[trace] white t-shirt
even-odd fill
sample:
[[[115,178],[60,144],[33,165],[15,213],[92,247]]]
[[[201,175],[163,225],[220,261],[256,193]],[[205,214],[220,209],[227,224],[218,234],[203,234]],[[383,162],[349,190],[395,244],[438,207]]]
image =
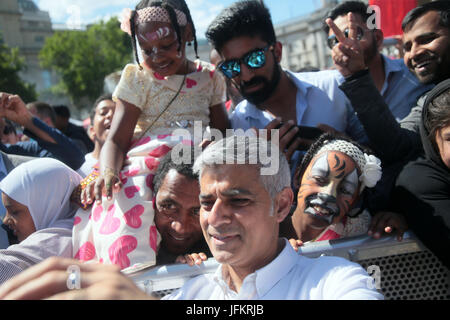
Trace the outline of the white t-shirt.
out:
[[[209,300],[299,300],[382,300],[384,296],[374,288],[374,281],[360,265],[339,257],[331,257],[325,256],[317,258],[308,258],[297,254],[285,238],[285,246],[281,253],[269,264],[246,277],[243,282],[239,294],[230,289],[224,280],[222,274],[222,266],[220,266],[214,274],[201,275],[187,282],[182,288],[163,298],[165,300],[175,299],[182,300],[192,300],[196,299]]]
[[[85,155],[85,161],[81,167],[77,170],[77,173],[81,175],[84,178],[90,174],[93,170],[93,166],[100,160],[94,158],[92,155],[92,153],[89,153]]]

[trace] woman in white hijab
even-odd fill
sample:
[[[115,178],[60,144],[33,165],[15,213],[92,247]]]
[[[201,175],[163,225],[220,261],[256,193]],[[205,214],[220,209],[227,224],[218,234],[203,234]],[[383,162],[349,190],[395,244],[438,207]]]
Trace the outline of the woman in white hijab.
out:
[[[72,231],[76,206],[69,201],[73,190],[81,182],[81,177],[74,171],[60,161],[47,158],[42,158],[27,162],[15,168],[0,183],[0,189],[2,193],[2,200],[7,211],[3,221],[14,233],[20,242],[0,251],[0,284],[11,278],[27,268],[52,256],[72,257]]]

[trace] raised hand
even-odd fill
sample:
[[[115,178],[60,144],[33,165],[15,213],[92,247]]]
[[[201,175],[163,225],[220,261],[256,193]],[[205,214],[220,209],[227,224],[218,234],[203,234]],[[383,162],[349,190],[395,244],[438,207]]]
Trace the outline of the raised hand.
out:
[[[1,92],[0,95],[0,116],[6,117],[8,119],[18,124],[23,126],[27,126],[31,122],[32,118],[31,113],[27,110],[26,106],[22,99],[17,95]]]
[[[332,49],[332,59],[337,69],[344,77],[348,77],[367,68],[364,58],[364,53],[358,39],[358,29],[355,18],[354,13],[348,13],[349,26],[348,31],[348,38],[344,33],[344,31],[340,30],[330,18],[326,19],[327,24],[333,32],[338,42]]]

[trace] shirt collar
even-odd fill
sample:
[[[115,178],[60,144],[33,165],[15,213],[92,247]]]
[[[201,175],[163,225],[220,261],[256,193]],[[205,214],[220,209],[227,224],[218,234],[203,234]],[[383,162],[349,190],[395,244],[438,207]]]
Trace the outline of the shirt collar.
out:
[[[6,176],[8,172],[7,171],[5,163],[2,155],[0,155],[0,172],[4,173],[5,177]],[[0,180],[1,182],[1,178]]]
[[[269,264],[249,275],[244,279],[243,284],[247,281],[256,281],[256,286],[257,296],[261,297],[268,293],[274,286],[290,272],[298,260],[298,255],[289,243],[287,239],[283,238],[284,243],[284,247],[280,254],[271,262]],[[223,267],[221,264],[217,269],[213,276],[213,280],[223,291],[225,295],[230,295],[237,296],[238,294],[230,289],[223,277]]]
[[[245,114],[247,118],[252,118],[258,120],[262,122],[267,119],[266,112],[258,108],[247,100],[243,100],[241,103],[243,108],[242,109]],[[297,101],[299,98],[299,96],[306,100],[306,98],[308,91],[313,85],[309,83],[303,81],[296,77],[294,73],[283,69],[291,80],[293,81],[297,88]]]

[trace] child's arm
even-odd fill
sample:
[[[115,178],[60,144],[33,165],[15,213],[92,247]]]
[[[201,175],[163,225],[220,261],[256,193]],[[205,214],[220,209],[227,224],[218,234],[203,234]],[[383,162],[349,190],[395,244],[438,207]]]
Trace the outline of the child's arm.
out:
[[[224,134],[226,133],[226,129],[230,129],[231,128],[231,124],[224,104],[222,103],[210,107],[210,125],[211,127],[219,130]]]
[[[117,192],[121,189],[122,184],[119,178],[119,173],[123,166],[125,155],[129,148],[130,144],[138,118],[141,113],[140,109],[134,105],[120,99],[118,99],[109,134],[102,148],[100,155],[100,175],[95,184],[94,191],[96,200],[101,202],[102,190],[108,199],[112,198],[112,191]]]

